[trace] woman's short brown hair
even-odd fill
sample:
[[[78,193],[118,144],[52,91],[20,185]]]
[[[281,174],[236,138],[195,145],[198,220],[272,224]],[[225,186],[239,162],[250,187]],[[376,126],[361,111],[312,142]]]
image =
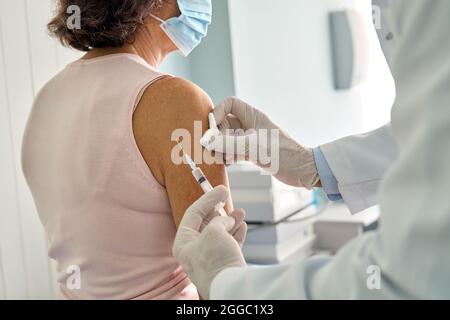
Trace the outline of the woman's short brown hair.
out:
[[[48,29],[51,35],[59,39],[63,45],[83,51],[88,51],[93,48],[116,47],[120,47],[127,43],[133,42],[135,32],[153,10],[159,8],[164,0],[57,0],[56,16],[48,23]],[[74,18],[70,8],[76,8],[80,10],[79,28],[71,27],[68,22]]]

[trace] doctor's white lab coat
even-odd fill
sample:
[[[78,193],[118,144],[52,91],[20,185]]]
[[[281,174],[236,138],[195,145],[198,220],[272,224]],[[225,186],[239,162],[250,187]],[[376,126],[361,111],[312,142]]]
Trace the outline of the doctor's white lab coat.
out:
[[[392,124],[366,135],[346,138],[321,147],[326,159],[337,179],[342,196],[352,210],[356,212],[379,202],[381,209],[381,220],[379,230],[369,233],[349,243],[333,258],[325,257],[302,260],[290,265],[252,268],[234,268],[225,270],[216,277],[211,288],[211,299],[418,299],[439,298],[450,299],[450,12],[450,0],[378,0],[383,6],[383,27],[378,32],[397,87],[397,98],[392,114]],[[378,273],[380,288],[372,282]]]

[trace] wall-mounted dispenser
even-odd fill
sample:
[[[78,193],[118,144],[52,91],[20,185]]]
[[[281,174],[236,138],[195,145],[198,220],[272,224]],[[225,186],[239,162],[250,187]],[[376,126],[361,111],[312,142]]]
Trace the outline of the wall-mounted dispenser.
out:
[[[331,41],[334,79],[335,90],[348,90],[361,83],[367,77],[369,56],[369,45],[365,21],[363,13],[353,10],[339,11],[331,12],[329,16],[330,22]]]

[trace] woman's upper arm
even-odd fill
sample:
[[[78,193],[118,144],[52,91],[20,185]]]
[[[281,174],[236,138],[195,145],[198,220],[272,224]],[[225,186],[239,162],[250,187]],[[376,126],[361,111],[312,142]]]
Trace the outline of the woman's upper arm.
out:
[[[194,159],[202,162],[199,166],[213,186],[222,185],[229,186],[224,165],[218,164],[205,164],[202,157],[194,157],[194,150],[198,150],[196,155],[203,154],[204,150],[200,145],[199,141],[202,135],[208,128],[208,115],[212,109],[212,102],[206,93],[198,87],[188,81],[177,78],[166,78],[156,82],[146,90],[135,113],[133,121],[133,127],[137,143],[148,165],[158,182],[166,188],[172,210],[175,223],[178,226],[187,208],[204,193],[191,174],[191,170],[186,164],[180,163],[179,153],[176,148],[176,138],[181,135],[189,139],[182,144],[191,148],[186,150]],[[226,211],[232,210],[231,199],[226,204]]]

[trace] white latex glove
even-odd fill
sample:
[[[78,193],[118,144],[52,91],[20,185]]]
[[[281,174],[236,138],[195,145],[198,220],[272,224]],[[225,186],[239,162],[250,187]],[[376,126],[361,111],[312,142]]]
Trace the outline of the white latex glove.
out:
[[[245,267],[246,263],[241,250],[241,246],[245,239],[247,227],[244,221],[244,212],[241,210],[236,210],[227,217],[216,216],[202,231],[202,225],[206,217],[210,216],[217,204],[224,202],[228,199],[229,195],[228,191],[224,186],[219,186],[212,191],[204,195],[188,208],[180,224],[173,246],[173,253],[175,257],[196,287],[202,298],[208,299],[210,287],[215,277],[222,271],[231,267]]]
[[[319,178],[312,149],[301,145],[292,138],[260,111],[235,97],[230,97],[216,107],[210,117],[210,127],[201,140],[201,144],[207,149],[223,155],[227,162],[243,160],[248,160],[268,171],[279,180],[289,185],[311,189],[317,185]],[[279,155],[278,171],[273,172],[267,169],[271,166],[261,161],[259,156],[251,156],[249,151],[257,149],[259,154]],[[256,138],[260,129],[265,129],[269,132],[278,132],[278,142],[274,146],[270,141],[266,143]],[[277,140],[273,134],[270,134],[271,139]],[[246,147],[237,149],[238,145]],[[230,134],[230,129],[234,132]]]

